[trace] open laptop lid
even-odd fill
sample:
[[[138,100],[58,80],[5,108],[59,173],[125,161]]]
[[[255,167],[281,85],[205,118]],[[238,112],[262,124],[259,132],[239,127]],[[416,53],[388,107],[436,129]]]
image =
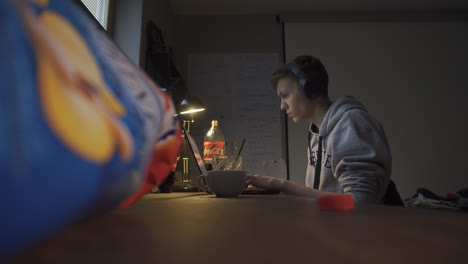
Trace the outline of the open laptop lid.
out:
[[[188,140],[190,148],[196,160],[196,162],[200,170],[201,175],[207,175],[207,170],[205,166],[203,161],[202,156],[201,156],[197,146],[196,146],[195,142],[189,133],[186,132],[184,128],[183,131],[185,136]]]

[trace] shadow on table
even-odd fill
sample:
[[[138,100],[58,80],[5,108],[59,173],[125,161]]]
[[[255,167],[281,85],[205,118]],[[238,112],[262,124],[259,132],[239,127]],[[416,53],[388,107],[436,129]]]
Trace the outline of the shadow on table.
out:
[[[21,263],[60,263],[65,259],[69,263],[110,263],[114,262],[123,263],[141,263],[151,260],[154,252],[152,252],[153,247],[147,225],[143,220],[129,216],[112,213],[104,215],[90,218],[82,221],[68,228],[36,246],[10,260],[12,264]]]

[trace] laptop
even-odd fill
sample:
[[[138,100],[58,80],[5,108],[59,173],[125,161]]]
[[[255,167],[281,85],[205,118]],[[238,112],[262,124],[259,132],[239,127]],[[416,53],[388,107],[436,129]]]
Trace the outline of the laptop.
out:
[[[190,149],[194,156],[199,169],[201,175],[207,175],[208,172],[204,164],[203,159],[191,135],[185,131],[185,128],[183,131],[186,138],[188,140]],[[272,191],[258,188],[251,186],[245,188],[243,192],[240,194],[275,194],[280,193],[277,191]],[[206,188],[202,188],[200,189],[204,189]]]
[[[200,171],[201,175],[207,175],[207,170],[204,164],[203,159],[191,135],[184,130],[186,129],[183,129],[184,134],[189,143],[189,146],[192,153],[195,158],[197,164]]]

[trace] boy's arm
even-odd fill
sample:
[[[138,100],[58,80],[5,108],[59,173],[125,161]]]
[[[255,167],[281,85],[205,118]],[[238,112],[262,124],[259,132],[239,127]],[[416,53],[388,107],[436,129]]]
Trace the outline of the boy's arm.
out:
[[[274,191],[279,191],[284,193],[290,195],[304,196],[317,198],[321,196],[335,195],[339,194],[315,189],[290,181],[273,177],[260,175],[247,175],[247,183],[259,188]]]

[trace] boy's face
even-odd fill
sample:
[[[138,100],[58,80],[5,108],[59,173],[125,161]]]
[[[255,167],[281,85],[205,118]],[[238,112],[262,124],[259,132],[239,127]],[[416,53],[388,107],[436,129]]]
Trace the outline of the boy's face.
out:
[[[294,122],[297,123],[304,120],[308,120],[311,114],[310,109],[310,100],[301,93],[298,87],[296,80],[292,78],[283,78],[278,81],[277,88],[277,94],[281,100],[281,110],[284,110],[289,117],[293,119]]]

